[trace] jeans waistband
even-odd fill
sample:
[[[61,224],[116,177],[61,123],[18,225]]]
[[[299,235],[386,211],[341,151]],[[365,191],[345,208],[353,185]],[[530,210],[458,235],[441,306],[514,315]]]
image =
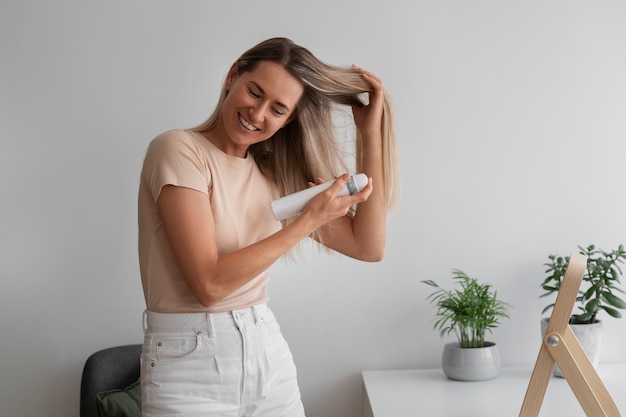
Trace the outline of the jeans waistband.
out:
[[[207,331],[211,338],[215,333],[216,329],[233,327],[240,328],[245,325],[259,325],[267,314],[271,314],[269,308],[265,303],[249,307],[225,312],[213,313],[208,312],[194,313],[162,313],[145,310],[143,316],[142,322],[144,333],[181,333],[203,331]]]

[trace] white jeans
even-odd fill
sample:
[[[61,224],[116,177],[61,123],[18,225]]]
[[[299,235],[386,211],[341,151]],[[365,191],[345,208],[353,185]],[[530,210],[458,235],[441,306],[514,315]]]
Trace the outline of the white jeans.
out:
[[[262,304],[254,307],[223,313],[168,314],[146,311],[145,335],[141,363],[142,417],[180,416],[251,417],[303,417],[304,413],[296,378],[296,370],[291,353],[272,312],[266,305]]]

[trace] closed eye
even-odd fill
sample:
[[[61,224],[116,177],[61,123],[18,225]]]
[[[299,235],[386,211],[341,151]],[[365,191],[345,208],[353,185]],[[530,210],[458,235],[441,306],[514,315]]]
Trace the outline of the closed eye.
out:
[[[272,108],[272,111],[275,115],[280,116],[284,115],[284,112],[276,108]]]
[[[256,83],[252,81],[248,86],[248,90],[250,95],[257,100],[262,98],[265,93],[261,86]],[[272,108],[273,113],[278,116],[283,116],[289,113],[290,111],[289,107],[283,103],[277,100]]]
[[[253,97],[257,99],[259,99],[261,97],[259,93],[258,93],[254,90],[252,88],[248,88],[249,94]]]

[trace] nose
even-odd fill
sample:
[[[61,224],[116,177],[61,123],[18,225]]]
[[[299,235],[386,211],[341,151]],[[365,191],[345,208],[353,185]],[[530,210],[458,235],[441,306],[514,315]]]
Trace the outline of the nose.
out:
[[[257,103],[256,105],[250,106],[249,111],[249,116],[251,120],[251,122],[258,123],[263,121],[265,112],[266,112],[268,104],[264,103]]]

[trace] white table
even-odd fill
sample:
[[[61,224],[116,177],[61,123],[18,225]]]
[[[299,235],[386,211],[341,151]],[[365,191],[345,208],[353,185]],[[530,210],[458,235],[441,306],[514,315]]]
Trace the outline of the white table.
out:
[[[493,417],[518,417],[533,369],[529,368],[503,368],[500,375],[493,380],[476,382],[460,382],[447,379],[440,369],[363,371],[364,397],[364,417]],[[538,417],[586,417],[584,412],[565,379],[552,376]],[[601,364],[598,368],[598,373],[621,413],[626,411],[626,364]]]

